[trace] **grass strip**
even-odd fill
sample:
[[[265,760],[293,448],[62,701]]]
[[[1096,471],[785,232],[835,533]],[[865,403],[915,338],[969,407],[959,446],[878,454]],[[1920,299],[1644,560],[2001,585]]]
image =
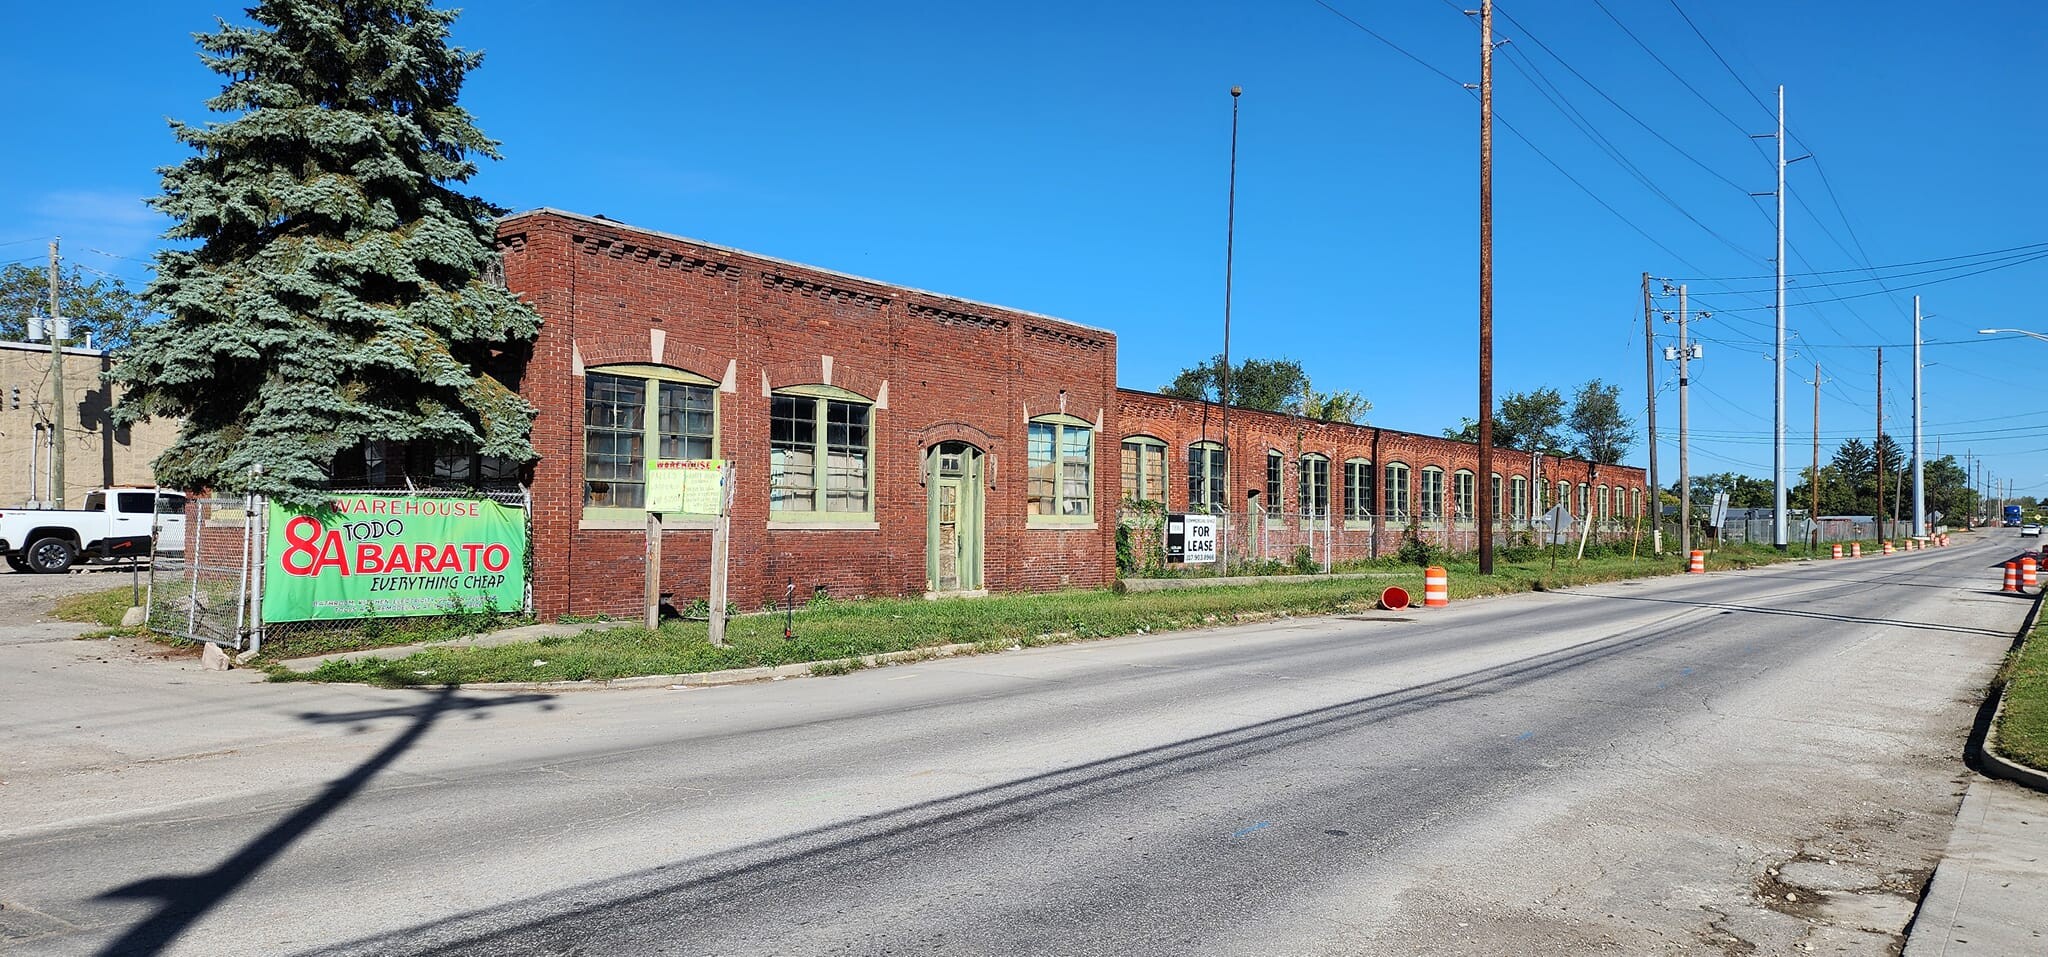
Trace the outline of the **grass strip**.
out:
[[[103,590],[64,596],[57,600],[50,614],[57,620],[98,624],[106,628],[120,628],[125,613],[134,602],[134,589],[129,583]]]
[[[2001,672],[2005,696],[1996,731],[1995,750],[2007,759],[2035,768],[2048,769],[2048,637],[2048,622],[2036,626],[2021,646],[2011,654]]]
[[[1398,577],[1234,586],[1123,594],[1108,590],[1006,595],[954,600],[890,599],[823,603],[796,613],[793,638],[783,638],[783,616],[746,616],[729,622],[726,648],[710,646],[703,622],[670,622],[655,630],[626,626],[497,647],[431,649],[397,660],[362,658],[328,662],[309,674],[273,667],[272,679],[359,682],[390,686],[506,681],[596,680],[645,675],[678,674],[811,662],[818,674],[852,671],[861,656],[951,644],[973,644],[988,651],[1097,638],[1188,629],[1292,615],[1332,614],[1370,609],[1388,584],[1401,586],[1420,604],[1423,570],[1412,567]],[[1453,600],[1681,572],[1682,559],[1620,556],[1593,557],[1577,563],[1565,556],[1553,571],[1547,558],[1497,563],[1495,576],[1480,577],[1473,562],[1447,562]],[[1802,558],[1765,547],[1735,546],[1715,552],[1709,568],[1734,568]]]

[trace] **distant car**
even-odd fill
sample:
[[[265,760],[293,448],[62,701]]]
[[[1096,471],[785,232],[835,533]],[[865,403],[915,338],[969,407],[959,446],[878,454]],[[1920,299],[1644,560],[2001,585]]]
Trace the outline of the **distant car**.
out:
[[[2023,536],[2038,536],[2042,530],[2039,524],[2030,523],[2022,526],[2020,534]]]

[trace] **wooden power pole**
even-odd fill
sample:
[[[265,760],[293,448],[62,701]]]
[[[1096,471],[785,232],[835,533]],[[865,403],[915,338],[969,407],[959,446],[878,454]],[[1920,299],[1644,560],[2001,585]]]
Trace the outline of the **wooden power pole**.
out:
[[[1493,469],[1492,364],[1492,321],[1493,317],[1492,234],[1492,2],[1483,0],[1481,5],[1480,172],[1479,342],[1478,483],[1484,489],[1476,497],[1479,540],[1479,574],[1491,575],[1494,571],[1493,501],[1491,491]]]
[[[60,315],[59,292],[60,283],[59,264],[59,239],[52,239],[49,248],[49,313],[48,332],[51,345],[52,410],[51,415],[51,498],[56,509],[64,509],[66,504],[65,462],[67,449],[65,412],[66,398],[63,371],[63,348],[65,323]]]

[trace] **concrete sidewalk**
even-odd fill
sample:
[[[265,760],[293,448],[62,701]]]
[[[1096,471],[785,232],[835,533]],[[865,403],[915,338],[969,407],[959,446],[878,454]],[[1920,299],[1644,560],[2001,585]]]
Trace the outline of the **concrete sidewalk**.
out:
[[[1921,905],[1904,953],[1909,957],[1955,957],[2048,954],[2048,846],[2048,795],[1980,775],[1973,775],[1945,853]]]

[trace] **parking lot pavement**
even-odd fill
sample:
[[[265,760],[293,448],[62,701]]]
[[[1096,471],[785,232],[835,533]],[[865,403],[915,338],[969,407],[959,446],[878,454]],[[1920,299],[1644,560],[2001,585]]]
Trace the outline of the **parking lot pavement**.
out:
[[[127,566],[93,566],[74,569],[68,573],[56,575],[17,573],[0,565],[0,645],[68,639],[99,627],[89,623],[65,622],[54,619],[51,614],[55,602],[62,597],[130,585],[136,579]],[[147,585],[147,571],[144,567],[141,577],[143,585]]]

